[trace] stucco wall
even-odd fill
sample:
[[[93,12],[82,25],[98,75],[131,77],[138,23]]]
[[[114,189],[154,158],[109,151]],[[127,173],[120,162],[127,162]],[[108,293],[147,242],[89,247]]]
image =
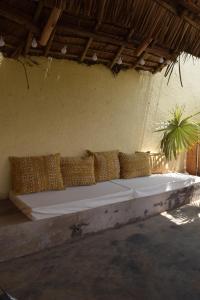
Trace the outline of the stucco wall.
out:
[[[27,89],[24,71],[20,63],[12,60],[2,59],[0,63],[0,131],[1,142],[0,151],[0,198],[4,198],[8,192],[10,186],[9,167],[8,157],[12,155],[22,156],[27,154],[34,155],[59,152],[63,155],[79,155],[86,149],[97,150],[105,150],[118,149],[128,152],[136,150],[157,150],[159,143],[159,135],[151,132],[156,128],[156,122],[166,117],[171,107],[178,103],[187,103],[186,110],[193,111],[200,108],[199,103],[200,87],[198,80],[200,73],[200,69],[198,65],[194,67],[191,61],[183,68],[184,88],[180,87],[179,81],[176,72],[171,80],[170,85],[166,88],[166,80],[159,74],[154,76],[148,75],[140,75],[134,70],[122,72],[115,78],[107,68],[98,65],[90,67],[67,61],[60,61],[36,58],[40,65],[27,68],[30,85],[30,90]]]

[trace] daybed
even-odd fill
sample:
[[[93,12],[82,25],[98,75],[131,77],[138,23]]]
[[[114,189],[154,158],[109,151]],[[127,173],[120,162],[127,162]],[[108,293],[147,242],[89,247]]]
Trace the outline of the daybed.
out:
[[[31,219],[36,221],[27,221],[22,223],[0,228],[0,261],[3,261],[29,254],[48,248],[57,246],[73,238],[84,236],[85,234],[92,233],[126,224],[130,222],[141,221],[151,216],[159,213],[200,199],[200,178],[193,176],[175,173],[170,173],[166,174],[157,174],[146,177],[142,177],[133,179],[122,179],[99,183],[89,186],[73,187],[67,188],[63,191],[57,191],[37,193],[16,196],[10,192],[10,199]]]
[[[68,187],[64,190],[58,191],[52,191],[37,193],[22,195],[15,195],[12,191],[10,194],[10,199],[26,216],[32,220],[39,220],[64,215],[81,212],[81,211],[94,209],[98,207],[108,207],[117,203],[130,202],[134,205],[134,212],[132,211],[132,218],[143,218],[173,207],[178,204],[182,204],[190,200],[187,192],[190,191],[190,198],[192,195],[191,193],[194,188],[199,188],[200,178],[194,176],[177,173],[168,173],[166,174],[155,174],[150,176],[127,179],[118,179],[105,182],[101,182],[90,186]],[[123,223],[129,222],[130,217],[130,210],[125,217],[123,213]]]
[[[28,220],[22,223],[0,229],[0,261],[29,254],[47,248],[58,245],[73,238],[134,222],[143,220],[151,216],[200,199],[200,177],[177,173],[158,174],[161,170],[150,165],[149,154],[145,153],[127,154],[116,151],[97,152],[83,158],[72,157],[60,158],[60,154],[36,157],[11,158],[11,173],[13,190],[10,194],[10,199],[32,222]]]

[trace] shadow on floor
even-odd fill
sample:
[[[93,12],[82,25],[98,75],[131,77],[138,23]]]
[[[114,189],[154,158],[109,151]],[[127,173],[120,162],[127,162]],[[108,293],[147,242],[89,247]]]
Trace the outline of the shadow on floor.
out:
[[[200,219],[200,207],[193,205],[189,205],[152,218],[140,223],[124,226],[118,229],[110,230],[69,243],[35,254],[0,264],[0,284],[19,300],[80,300],[151,300],[161,299],[172,300],[193,300],[200,299]]]

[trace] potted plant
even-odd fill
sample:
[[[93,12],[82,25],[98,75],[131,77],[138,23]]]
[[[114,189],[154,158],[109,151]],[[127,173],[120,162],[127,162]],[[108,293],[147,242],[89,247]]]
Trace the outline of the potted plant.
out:
[[[162,124],[159,129],[156,130],[156,132],[163,132],[163,135],[160,146],[161,150],[164,154],[167,160],[177,159],[177,157],[181,152],[185,152],[192,148],[192,146],[196,144],[199,140],[200,132],[200,124],[191,119],[195,116],[200,114],[200,111],[192,115],[186,116],[188,117],[183,117],[183,113],[184,111],[183,107],[176,106],[174,110],[173,110],[171,114],[171,118]]]

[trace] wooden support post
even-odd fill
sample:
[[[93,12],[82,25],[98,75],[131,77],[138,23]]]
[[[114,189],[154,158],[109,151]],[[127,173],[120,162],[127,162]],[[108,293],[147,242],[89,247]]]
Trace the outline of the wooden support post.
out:
[[[30,30],[27,37],[27,38],[25,47],[24,52],[25,57],[28,53],[31,46],[31,45],[33,38],[34,35],[33,34]]]
[[[29,31],[27,38],[25,47],[24,52],[25,57],[28,53],[31,46],[32,41],[33,37],[34,36],[32,31]],[[38,19],[43,7],[43,0],[40,0],[37,6],[37,8],[33,18],[33,23],[35,23],[39,20]]]
[[[119,57],[123,51],[125,47],[126,46],[121,45],[123,46],[120,46],[120,47],[110,66],[111,70],[112,69],[116,62]],[[134,29],[132,28],[129,33],[126,40],[129,41],[132,36],[134,32]]]
[[[93,40],[93,38],[89,38],[83,53],[81,57],[80,61],[83,62],[87,54],[87,52]]]
[[[117,53],[110,66],[111,70],[112,69],[116,62],[119,57],[123,51],[124,50],[124,46],[120,46],[120,47]]]
[[[107,0],[101,0],[103,1],[99,1],[100,5],[101,5],[99,9],[98,14],[97,23],[95,27],[94,32],[96,32],[99,28],[102,22],[104,12],[106,1]],[[81,57],[80,61],[83,62],[87,54],[88,49],[89,49],[91,44],[93,40],[92,36],[91,38],[90,36],[89,38],[86,45],[83,53]]]
[[[44,52],[44,56],[47,57],[53,41],[55,35],[56,29],[55,27],[53,31],[54,32],[52,32],[50,37],[47,43],[47,45]]]

